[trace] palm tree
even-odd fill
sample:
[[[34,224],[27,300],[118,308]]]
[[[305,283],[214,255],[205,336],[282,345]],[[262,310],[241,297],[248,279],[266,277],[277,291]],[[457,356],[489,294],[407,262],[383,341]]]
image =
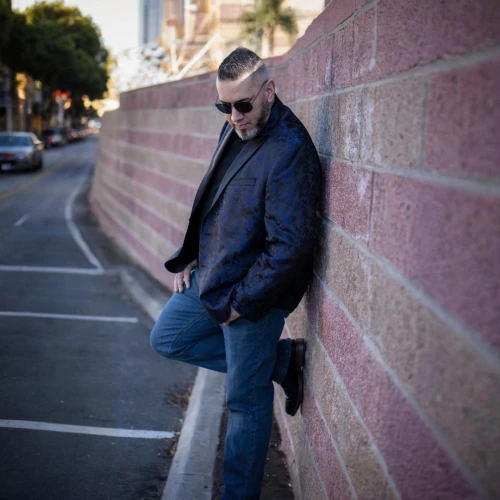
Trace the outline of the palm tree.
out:
[[[240,21],[243,25],[242,36],[258,44],[261,44],[263,58],[274,54],[275,37],[275,32],[279,28],[285,33],[289,35],[291,44],[298,32],[298,28],[295,11],[290,7],[283,7],[284,0],[258,0],[254,10],[245,11],[240,18]]]

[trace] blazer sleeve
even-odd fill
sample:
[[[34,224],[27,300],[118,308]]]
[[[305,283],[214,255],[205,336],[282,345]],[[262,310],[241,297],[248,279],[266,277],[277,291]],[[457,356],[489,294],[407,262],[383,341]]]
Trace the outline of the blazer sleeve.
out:
[[[265,209],[265,218],[266,238],[265,249],[249,270],[244,279],[236,285],[231,294],[231,305],[238,313],[254,322],[285,294],[296,276],[311,265],[319,227],[319,219],[317,215],[317,205],[320,193],[321,179],[321,169],[318,156],[314,147],[303,147],[298,152],[296,148],[279,161],[271,171],[266,184]]]

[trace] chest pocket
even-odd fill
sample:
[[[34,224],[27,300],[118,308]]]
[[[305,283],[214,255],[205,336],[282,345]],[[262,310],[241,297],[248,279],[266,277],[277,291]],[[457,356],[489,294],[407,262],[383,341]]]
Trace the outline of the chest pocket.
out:
[[[234,186],[255,186],[256,182],[256,178],[243,178],[239,177],[241,178],[233,178],[229,183],[227,187],[230,188]]]

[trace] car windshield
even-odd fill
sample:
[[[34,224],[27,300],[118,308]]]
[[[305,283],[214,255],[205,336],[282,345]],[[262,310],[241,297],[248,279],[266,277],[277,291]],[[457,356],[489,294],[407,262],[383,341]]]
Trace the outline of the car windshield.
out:
[[[0,135],[0,146],[28,146],[30,145],[30,141],[28,137],[8,135]]]

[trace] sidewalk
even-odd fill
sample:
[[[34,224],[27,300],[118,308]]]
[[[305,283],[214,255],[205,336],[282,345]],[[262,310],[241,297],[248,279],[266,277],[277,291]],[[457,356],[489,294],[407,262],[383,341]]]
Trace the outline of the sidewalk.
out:
[[[225,389],[225,375],[203,369],[199,369],[191,395],[180,437],[161,500],[220,500],[223,488],[223,465],[222,461],[227,420],[227,410],[224,405]],[[294,496],[292,492],[284,455],[280,450],[281,439],[277,424],[273,421],[273,428],[264,477],[261,500],[293,500]],[[132,297],[153,320],[157,318],[168,298],[167,294],[162,290],[140,270],[128,268],[122,270],[121,275],[123,285]]]

